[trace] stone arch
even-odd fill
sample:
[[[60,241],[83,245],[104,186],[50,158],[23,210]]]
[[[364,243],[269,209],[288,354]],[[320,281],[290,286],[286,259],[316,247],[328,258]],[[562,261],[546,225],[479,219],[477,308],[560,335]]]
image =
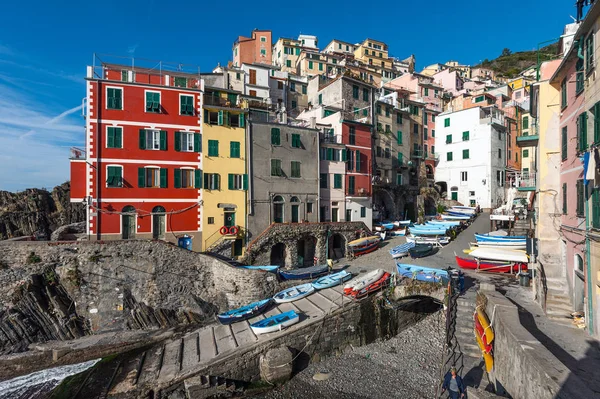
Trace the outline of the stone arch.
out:
[[[308,267],[314,265],[314,259],[316,254],[317,248],[317,244],[318,240],[314,235],[310,234],[304,234],[297,240],[296,245],[297,250],[296,253],[297,259],[295,263],[299,267]]]
[[[387,190],[383,189],[379,189],[374,192],[373,202],[379,212],[379,220],[384,220],[395,219],[397,215],[393,193]]]
[[[347,240],[345,236],[339,233],[334,233],[329,237],[328,242],[328,259],[339,259],[344,257],[346,252],[346,246]]]
[[[278,265],[284,267],[286,263],[287,253],[287,248],[285,244],[280,242],[272,246],[270,253],[270,265]]]

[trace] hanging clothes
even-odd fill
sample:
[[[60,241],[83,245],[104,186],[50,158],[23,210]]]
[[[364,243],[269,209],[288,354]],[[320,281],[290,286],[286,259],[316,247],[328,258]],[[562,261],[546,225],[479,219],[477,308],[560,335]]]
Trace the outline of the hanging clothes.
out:
[[[585,152],[583,155],[583,170],[584,168],[583,177],[583,182],[586,187],[588,183],[589,182],[587,178],[589,164],[590,158],[590,152]]]
[[[589,158],[585,175],[585,180],[587,181],[591,180],[595,180],[596,170],[596,162],[594,154],[591,151],[594,151],[592,150],[591,149]]]

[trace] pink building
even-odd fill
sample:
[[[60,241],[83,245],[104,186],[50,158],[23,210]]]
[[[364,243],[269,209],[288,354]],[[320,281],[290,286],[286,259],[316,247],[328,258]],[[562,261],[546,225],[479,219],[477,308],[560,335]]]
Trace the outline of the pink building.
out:
[[[433,76],[434,82],[443,87],[445,91],[450,92],[454,96],[460,92],[464,89],[464,80],[457,71],[451,71],[449,68],[434,75]]]

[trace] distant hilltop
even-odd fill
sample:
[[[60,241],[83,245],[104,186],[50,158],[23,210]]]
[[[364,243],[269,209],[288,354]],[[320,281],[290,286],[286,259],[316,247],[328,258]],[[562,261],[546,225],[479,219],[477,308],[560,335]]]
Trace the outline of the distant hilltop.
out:
[[[511,52],[510,49],[504,49],[501,55],[495,59],[491,60],[485,59],[477,67],[489,68],[498,73],[498,76],[509,78],[513,78],[526,69],[536,65],[538,60],[537,50],[515,52]],[[559,43],[557,42],[544,47],[539,50],[539,60],[542,62],[558,58]]]

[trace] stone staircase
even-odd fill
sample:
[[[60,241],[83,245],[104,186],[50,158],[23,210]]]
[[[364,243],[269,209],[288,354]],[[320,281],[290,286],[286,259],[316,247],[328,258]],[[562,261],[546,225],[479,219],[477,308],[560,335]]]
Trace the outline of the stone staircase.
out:
[[[546,280],[547,289],[546,298],[546,306],[545,310],[548,318],[565,325],[573,326],[571,316],[570,316],[573,311],[571,300],[567,293],[566,289],[564,287],[564,278],[558,277],[548,277]]]
[[[530,224],[530,220],[528,219],[519,219],[514,222],[514,226],[511,230],[511,235],[519,235],[528,236],[531,227]]]

